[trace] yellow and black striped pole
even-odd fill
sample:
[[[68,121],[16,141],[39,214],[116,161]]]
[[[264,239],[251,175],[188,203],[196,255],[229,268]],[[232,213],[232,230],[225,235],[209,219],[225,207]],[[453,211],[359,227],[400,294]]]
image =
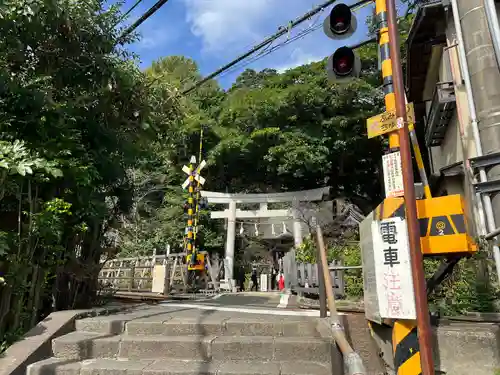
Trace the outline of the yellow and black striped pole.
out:
[[[395,95],[393,81],[393,71],[389,45],[389,37],[387,19],[386,0],[376,0],[376,16],[379,32],[379,46],[381,66],[383,82],[383,86],[386,111],[390,111],[395,110]],[[420,149],[413,124],[409,124],[409,134],[419,172],[423,186],[426,200],[431,198],[431,193]],[[398,130],[389,133],[389,147],[390,151],[395,151],[399,150],[399,141]]]
[[[186,234],[187,238],[186,239],[186,249],[187,255],[194,255],[195,247],[194,237],[193,230],[193,222],[194,214],[193,216],[194,206],[194,186],[195,188],[194,179],[194,168],[193,164],[195,161],[193,156],[190,161],[189,168],[190,173],[188,179],[189,177],[188,194],[187,227]]]
[[[385,0],[376,0],[375,4],[376,6],[376,18],[378,26],[379,36],[379,46],[381,66],[383,82],[384,99],[385,101],[386,111],[392,111],[396,109],[396,101],[393,82],[392,63],[390,55],[388,26],[387,21],[387,12]],[[397,130],[389,133],[389,148],[391,151],[395,151],[399,150],[399,138]]]
[[[196,195],[194,215],[194,223],[193,240],[195,245],[194,250],[192,253],[191,262],[192,266],[196,263],[197,259],[197,246],[196,240],[198,231],[199,215],[199,205],[201,186],[200,179],[198,179],[196,186]],[[199,153],[199,157],[198,162],[201,163],[202,159],[203,135],[203,126],[200,131]]]
[[[396,375],[420,375],[422,371],[420,361],[420,353],[417,334],[416,321],[396,320],[393,325],[392,342],[395,371]],[[393,70],[389,44],[389,33],[387,11],[386,0],[376,0],[375,5],[376,17],[379,33],[379,47],[386,111],[396,111],[396,100],[393,79]],[[389,147],[390,151],[399,151],[400,141],[398,131],[389,133]],[[422,162],[422,158],[418,147],[418,154],[420,158],[416,157]]]
[[[413,123],[409,123],[408,126],[409,136],[411,141],[416,162],[418,168],[424,191],[424,195],[425,199],[429,199],[433,197],[432,196],[424,165],[422,156],[418,142],[417,136],[415,130]]]

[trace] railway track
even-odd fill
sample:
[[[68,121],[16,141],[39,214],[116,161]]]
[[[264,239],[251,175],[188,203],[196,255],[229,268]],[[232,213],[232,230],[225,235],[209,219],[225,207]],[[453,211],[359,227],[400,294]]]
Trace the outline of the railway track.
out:
[[[468,315],[452,316],[431,316],[431,322],[435,325],[441,325],[465,323],[475,323],[500,324],[500,314],[494,313],[469,313]],[[349,314],[364,314],[365,312],[363,306],[358,303],[350,304],[350,305],[342,303],[342,299],[337,305],[337,311]],[[299,308],[306,309],[315,309],[319,310],[319,303],[313,303],[307,302],[305,303],[299,300],[298,303]]]
[[[116,292],[110,299],[124,303],[137,304],[138,302],[150,304],[156,304],[163,301],[184,300],[197,300],[204,299],[217,295],[213,292],[209,293],[205,292],[195,293],[185,293],[166,296],[148,292]],[[479,324],[483,323],[488,324],[500,324],[500,314],[492,313],[469,313],[468,315],[432,317],[431,320],[435,325],[463,324],[474,323]],[[340,301],[337,307],[337,311],[349,314],[364,314],[364,308],[358,304],[345,304]],[[299,300],[296,306],[301,309],[314,309],[319,310],[319,304],[304,303]]]
[[[216,293],[209,293],[205,292],[197,293],[185,293],[179,294],[165,295],[147,292],[123,292],[117,291],[112,296],[108,297],[113,300],[118,300],[122,302],[129,303],[145,302],[156,303],[163,301],[174,300],[187,300],[202,299],[216,295]]]

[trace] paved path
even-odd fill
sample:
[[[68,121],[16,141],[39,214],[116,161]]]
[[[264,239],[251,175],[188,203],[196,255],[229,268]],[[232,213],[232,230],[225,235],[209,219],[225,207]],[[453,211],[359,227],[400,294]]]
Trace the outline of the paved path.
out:
[[[297,308],[296,299],[294,295],[285,295],[275,292],[243,292],[241,293],[226,293],[207,298],[202,298],[197,300],[175,301],[166,301],[161,303],[161,305],[168,306],[175,306],[196,309],[205,310],[246,313],[253,314],[262,314],[288,316],[307,316],[314,317],[319,316],[319,311],[313,309],[309,310]]]

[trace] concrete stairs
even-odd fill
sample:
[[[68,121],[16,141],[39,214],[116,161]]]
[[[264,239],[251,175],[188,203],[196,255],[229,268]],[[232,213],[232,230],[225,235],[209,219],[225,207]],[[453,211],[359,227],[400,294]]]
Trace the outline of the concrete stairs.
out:
[[[335,345],[317,318],[252,314],[171,307],[167,305],[139,309],[111,316],[88,318],[75,321],[75,331],[53,340],[52,345],[53,357],[30,365],[27,370],[27,375],[193,375],[199,374],[216,375],[333,375],[342,374],[342,361]]]

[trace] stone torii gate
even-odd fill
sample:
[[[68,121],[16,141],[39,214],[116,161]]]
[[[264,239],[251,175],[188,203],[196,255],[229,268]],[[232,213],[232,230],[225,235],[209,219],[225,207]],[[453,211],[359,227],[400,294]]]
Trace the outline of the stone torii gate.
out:
[[[225,253],[225,276],[226,282],[231,282],[234,286],[234,260],[236,225],[236,219],[281,218],[288,220],[293,218],[293,229],[294,245],[297,246],[301,244],[303,239],[302,224],[300,214],[300,203],[307,202],[321,201],[325,195],[329,195],[330,187],[325,187],[316,189],[281,193],[241,194],[234,194],[205,191],[201,191],[201,196],[207,199],[208,203],[217,204],[227,204],[229,207],[223,211],[215,211],[211,212],[211,219],[227,219],[227,231]],[[285,202],[291,202],[291,208],[285,209],[274,209],[268,210],[268,203],[283,203]],[[241,210],[237,209],[237,204],[260,204],[259,210]]]

